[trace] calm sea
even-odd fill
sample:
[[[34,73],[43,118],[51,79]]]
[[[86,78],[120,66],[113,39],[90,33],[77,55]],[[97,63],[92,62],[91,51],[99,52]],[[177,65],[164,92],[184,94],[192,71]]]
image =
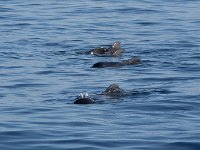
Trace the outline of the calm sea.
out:
[[[200,150],[200,144],[200,12],[200,0],[194,0],[96,0],[30,0],[0,0],[0,150],[7,150],[80,150],[84,149],[99,150],[103,149],[124,150],[167,150],[171,149],[178,150]],[[116,83],[127,92],[136,92],[132,95],[119,97],[101,96],[101,103],[90,105],[77,105],[73,104],[74,99],[82,92],[86,92],[93,96],[103,91],[112,83]],[[121,41],[124,52],[120,58],[100,57],[76,53],[80,51],[86,51],[97,46],[107,46],[116,41]],[[141,58],[142,64],[138,66],[127,66],[119,68],[111,68],[95,69],[90,66],[99,61],[120,61],[137,56]]]

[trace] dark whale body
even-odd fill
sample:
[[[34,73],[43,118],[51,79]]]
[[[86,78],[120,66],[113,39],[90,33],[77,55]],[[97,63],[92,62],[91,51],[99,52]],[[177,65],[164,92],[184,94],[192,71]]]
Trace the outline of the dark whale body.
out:
[[[98,56],[112,56],[116,57],[120,56],[123,50],[122,51],[121,45],[119,41],[117,41],[110,47],[105,48],[107,47],[98,47],[91,50],[87,52],[86,53],[86,54],[90,54]]]
[[[91,104],[95,103],[93,99],[89,98],[80,98],[76,100],[75,99],[74,104]]]
[[[141,63],[141,60],[139,58],[135,57],[132,58],[121,62],[108,62],[104,61],[106,62],[100,62],[96,63],[91,67],[93,68],[97,68],[112,67],[121,67],[127,65],[136,65]]]
[[[99,63],[95,63],[92,67],[93,68],[98,68],[111,67],[120,67],[126,65],[124,63],[120,62],[97,62]]]
[[[74,104],[92,104],[96,102],[91,98],[89,97],[87,93],[81,93],[80,96],[75,99]]]

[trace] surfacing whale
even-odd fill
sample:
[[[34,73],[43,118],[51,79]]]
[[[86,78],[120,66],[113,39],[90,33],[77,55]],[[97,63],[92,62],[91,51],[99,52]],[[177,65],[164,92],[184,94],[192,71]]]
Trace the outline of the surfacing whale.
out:
[[[119,87],[119,85],[118,85],[114,83],[115,84],[111,84],[105,91],[101,93],[102,95],[113,96],[120,96],[124,94],[126,92],[124,90]]]
[[[115,42],[111,45],[113,46],[107,47],[98,47],[93,49],[86,52],[85,53],[85,54],[89,54],[99,56],[107,56],[116,57],[120,56],[123,50],[121,47],[121,43],[118,41]]]
[[[108,87],[102,92],[94,94],[89,95],[88,93],[82,93],[74,100],[74,104],[98,104],[102,103],[109,102],[108,99],[112,98],[117,99],[121,97],[130,96],[144,95],[146,96],[148,95],[157,93],[162,94],[168,94],[173,92],[175,91],[170,91],[166,89],[160,88],[162,87],[158,87],[152,88],[153,87],[143,89],[143,88],[131,90],[123,90],[119,85],[114,83],[115,84],[112,84]]]
[[[92,104],[96,102],[93,100],[93,99],[89,97],[88,93],[82,93],[75,99],[74,104]]]
[[[112,96],[110,97],[114,96],[117,97],[122,96],[125,92],[124,90],[120,88],[117,84],[112,84],[107,88],[105,88],[107,89],[99,94],[95,94],[97,95],[101,96],[99,95]],[[93,104],[97,102],[92,98],[90,97],[88,93],[82,93],[74,100],[74,104]]]
[[[136,65],[141,63],[141,62],[140,58],[136,57],[133,57],[133,58],[126,60],[125,60],[121,62],[110,62],[104,61],[106,62],[100,62],[96,63],[91,67],[93,68],[97,68],[112,67],[121,67],[127,65]]]

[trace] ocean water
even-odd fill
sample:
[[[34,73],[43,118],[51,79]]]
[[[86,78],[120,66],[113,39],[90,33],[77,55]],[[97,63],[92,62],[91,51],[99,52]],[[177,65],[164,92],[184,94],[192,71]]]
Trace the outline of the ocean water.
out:
[[[200,145],[200,67],[200,0],[125,0],[79,0],[75,1],[71,0],[62,1],[48,0],[34,0],[30,1],[22,0],[0,0],[0,150],[39,150],[90,149],[94,150],[107,149],[120,150],[124,149],[147,150],[173,149],[180,150],[200,150]],[[117,97],[101,96],[101,103],[89,105],[77,105],[73,104],[75,98],[82,92],[86,92],[93,96],[103,91],[112,83],[116,83],[127,92],[136,92],[132,95]],[[98,57],[90,55],[78,54],[79,51],[86,51],[98,46],[107,46],[116,41],[120,41],[124,50],[123,55],[117,58],[105,57]],[[95,69],[90,66],[99,61],[120,61],[137,56],[141,58],[143,64],[136,66],[126,66],[118,68],[109,68]]]

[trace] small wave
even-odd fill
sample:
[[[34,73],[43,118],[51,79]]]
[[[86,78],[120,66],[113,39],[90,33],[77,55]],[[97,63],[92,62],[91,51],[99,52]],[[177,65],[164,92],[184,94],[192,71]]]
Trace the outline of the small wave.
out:
[[[2,58],[7,58],[10,59],[8,58],[16,59],[20,59],[22,55],[22,54],[15,52],[0,52],[0,56],[2,56]]]
[[[34,74],[38,74],[41,75],[45,75],[57,73],[59,72],[52,70],[45,70],[43,71],[39,71]]]
[[[0,7],[0,11],[1,13],[6,12],[13,12],[14,10],[14,9],[6,7]]]
[[[135,23],[143,26],[151,26],[159,24],[158,22],[147,22],[143,21],[142,23],[142,21],[139,21]]]
[[[138,14],[136,13],[140,14],[143,13],[141,14],[145,13],[143,14],[150,13],[159,13],[162,11],[158,10],[160,11],[153,9],[146,9],[134,7],[129,8],[131,7],[127,8],[128,7],[124,8],[116,9],[116,11],[118,11],[122,13],[131,13]]]
[[[19,84],[17,84],[2,86],[0,86],[2,88],[13,89],[20,88],[33,87],[44,87],[48,85],[48,84],[34,83],[29,84],[23,83]]]

